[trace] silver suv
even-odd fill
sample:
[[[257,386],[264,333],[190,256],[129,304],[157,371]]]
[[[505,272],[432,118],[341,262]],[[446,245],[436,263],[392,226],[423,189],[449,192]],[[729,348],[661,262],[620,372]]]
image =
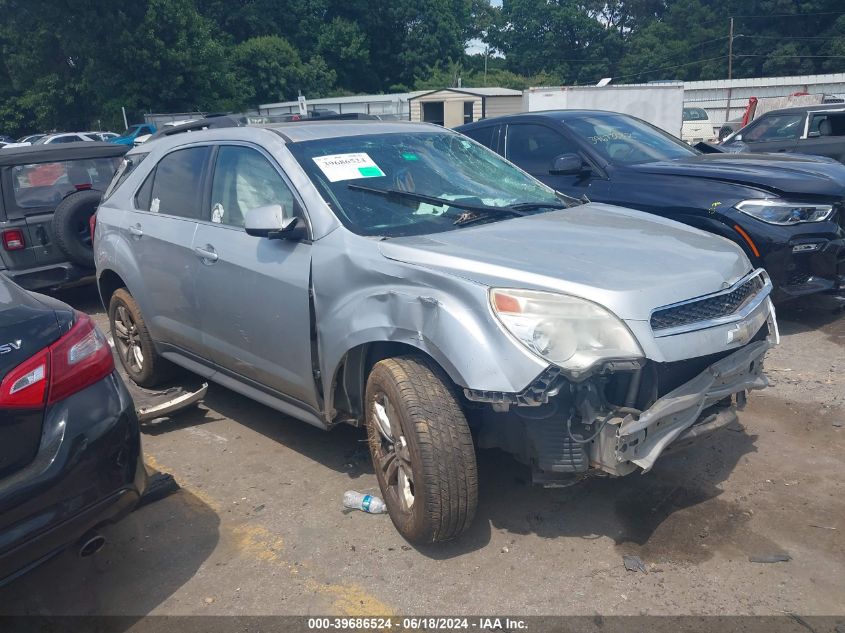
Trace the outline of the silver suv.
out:
[[[141,386],[157,384],[173,363],[325,430],[343,423],[367,427],[374,468],[394,525],[407,540],[418,543],[446,540],[463,533],[474,517],[478,489],[474,446],[500,447],[530,466],[536,483],[561,484],[597,470],[616,475],[649,470],[662,452],[734,421],[748,390],[765,387],[762,358],[778,338],[768,279],[732,242],[652,215],[563,197],[480,145],[456,133],[426,124],[375,122],[312,122],[199,131],[162,138],[129,152],[98,212],[95,239],[98,283],[125,371]]]

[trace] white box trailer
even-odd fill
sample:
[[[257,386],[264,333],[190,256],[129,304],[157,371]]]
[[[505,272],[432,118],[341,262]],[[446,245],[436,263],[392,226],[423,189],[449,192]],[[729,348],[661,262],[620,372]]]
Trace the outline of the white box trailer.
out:
[[[683,112],[683,84],[674,83],[666,84],[628,86],[624,85],[599,87],[590,86],[560,87],[543,87],[529,88],[523,92],[523,111],[528,112],[547,110],[570,109],[600,110],[624,113],[644,120],[680,138]]]

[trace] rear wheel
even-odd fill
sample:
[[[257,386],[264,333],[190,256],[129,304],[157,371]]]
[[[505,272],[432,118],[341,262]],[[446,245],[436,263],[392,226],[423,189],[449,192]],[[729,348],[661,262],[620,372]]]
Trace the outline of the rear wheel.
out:
[[[109,318],[112,337],[123,367],[132,380],[140,386],[151,388],[172,377],[174,366],[157,353],[140,310],[134,299],[125,288],[120,288],[112,295],[109,306]]]
[[[477,471],[472,437],[464,415],[444,373],[432,363],[420,357],[404,356],[381,361],[374,366],[368,379],[366,393],[366,410],[369,445],[377,477],[392,521],[402,536],[410,542],[420,544],[447,540],[457,537],[469,527],[474,517],[477,504]]]

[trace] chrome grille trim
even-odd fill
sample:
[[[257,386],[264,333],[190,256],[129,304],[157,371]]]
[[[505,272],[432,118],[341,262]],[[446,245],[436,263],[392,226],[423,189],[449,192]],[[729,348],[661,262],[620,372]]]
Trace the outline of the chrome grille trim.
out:
[[[723,291],[660,307],[652,311],[650,322],[655,337],[662,337],[704,329],[742,320],[757,308],[768,296],[773,288],[771,282],[764,269],[757,269]]]

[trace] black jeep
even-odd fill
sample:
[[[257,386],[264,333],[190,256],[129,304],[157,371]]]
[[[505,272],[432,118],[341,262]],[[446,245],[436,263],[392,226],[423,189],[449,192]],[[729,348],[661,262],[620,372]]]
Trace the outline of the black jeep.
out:
[[[47,289],[73,285],[94,277],[94,260],[89,222],[123,155],[130,148],[110,143],[79,142],[57,145],[40,145],[0,150],[0,269],[22,286],[29,289]]]

